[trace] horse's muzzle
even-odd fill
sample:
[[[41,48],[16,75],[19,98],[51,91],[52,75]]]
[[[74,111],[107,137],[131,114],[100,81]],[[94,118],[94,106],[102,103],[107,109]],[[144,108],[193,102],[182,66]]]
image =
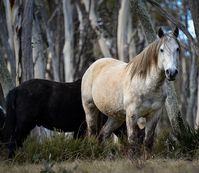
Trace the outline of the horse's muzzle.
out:
[[[165,72],[166,78],[170,81],[174,81],[177,74],[178,74],[178,70],[176,69],[167,69]]]

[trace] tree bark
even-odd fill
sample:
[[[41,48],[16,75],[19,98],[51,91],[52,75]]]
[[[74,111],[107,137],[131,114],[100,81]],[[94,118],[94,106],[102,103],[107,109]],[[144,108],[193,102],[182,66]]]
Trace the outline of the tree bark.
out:
[[[12,80],[11,76],[7,68],[4,57],[0,54],[0,82],[2,86],[3,90],[4,96],[7,96],[8,92],[13,88],[14,88],[14,84]]]
[[[10,71],[13,82],[15,85],[16,68],[14,52],[13,47],[12,33],[10,33],[12,28],[10,28],[11,22],[11,15],[9,10],[7,9],[11,8],[6,6],[9,5],[9,2],[5,1],[6,5],[5,7],[6,11],[6,16],[5,18],[3,11],[4,13],[3,3],[1,0],[0,5],[0,28],[1,32],[0,37],[2,43],[5,48],[9,63],[10,63],[10,67],[11,67]],[[7,28],[5,27],[8,26]],[[8,31],[7,29],[8,27]]]
[[[0,105],[5,111],[6,109],[6,105],[5,98],[2,86],[1,87],[1,82],[0,85]]]
[[[74,33],[73,24],[73,6],[70,1],[63,0],[63,5],[64,19],[65,37],[65,42],[63,51],[64,55],[64,61],[65,77],[65,81],[68,82],[72,82],[74,78],[74,46],[73,31]]]
[[[197,129],[199,129],[199,90],[197,94],[197,114],[196,114],[196,120],[195,120],[195,129],[197,130]],[[198,79],[198,86],[197,86],[199,88],[199,79]],[[199,78],[199,77],[198,77]]]
[[[186,115],[186,119],[188,123],[191,126],[189,127],[194,127],[195,123],[195,116],[196,118],[195,113],[196,113],[195,111],[195,107],[197,100],[197,58],[194,50],[192,50],[192,59],[190,73],[189,82],[189,86],[190,94],[189,94],[187,110]]]
[[[22,66],[22,81],[25,81],[33,78],[34,76],[33,62],[32,55],[32,47],[31,43],[32,37],[32,30],[33,14],[33,10],[34,0],[27,0],[26,2],[25,0],[25,5],[23,15],[22,27],[21,40],[21,50],[22,54],[21,58]]]
[[[21,78],[21,66],[20,62],[21,54],[20,49],[21,31],[22,25],[23,11],[21,10],[22,8],[22,4],[20,0],[15,0],[14,5],[12,9],[12,16],[13,32],[13,37],[15,57],[16,67],[16,75],[15,77],[16,85],[19,85]]]
[[[193,20],[195,30],[197,41],[197,52],[196,50],[197,56],[197,61],[198,63],[199,49],[199,1],[191,0],[189,2],[189,4]],[[199,92],[198,90],[197,101],[197,113],[196,117],[195,128],[198,129],[199,127]],[[198,84],[198,88],[199,90],[199,86]]]
[[[152,42],[156,39],[156,36],[154,28],[151,20],[148,13],[147,14],[147,10],[143,1],[139,0],[130,0],[130,4],[132,9],[134,9],[136,13],[139,18],[142,25],[142,29],[144,30],[145,35],[147,39],[148,44]]]
[[[48,18],[46,6],[47,6],[47,2],[46,1],[42,1],[42,4],[39,0],[40,4],[40,8],[39,9],[44,26],[47,36],[47,40],[49,47],[49,55],[52,59],[53,78],[54,81],[60,81],[60,75],[59,71],[60,65],[60,61],[55,49],[55,39],[53,35],[53,32],[48,22]]]
[[[117,36],[117,40],[118,56],[121,61],[127,62],[129,61],[128,48],[128,20],[130,15],[129,12],[129,0],[123,0],[121,3],[121,7],[119,11],[118,24]]]
[[[33,22],[33,27],[32,38],[33,52],[34,68],[34,76],[35,78],[39,78],[44,79],[45,77],[45,69],[44,52],[43,41],[41,35],[41,31],[38,19],[36,15],[35,16],[35,20]]]
[[[89,18],[91,22],[91,25],[93,29],[96,33],[98,37],[98,42],[101,50],[104,57],[112,57],[112,56],[108,47],[106,43],[107,41],[104,36],[103,31],[98,24],[97,20],[96,9],[96,1],[94,0],[83,0],[84,3],[87,11],[89,14]]]

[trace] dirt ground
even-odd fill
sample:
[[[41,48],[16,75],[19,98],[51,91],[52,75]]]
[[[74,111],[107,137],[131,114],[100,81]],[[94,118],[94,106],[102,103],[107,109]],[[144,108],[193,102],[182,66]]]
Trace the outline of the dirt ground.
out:
[[[38,173],[43,171],[45,173],[51,173],[50,171],[54,172],[55,173],[132,173],[138,173],[136,172],[143,173],[189,173],[187,172],[194,173],[198,173],[199,171],[199,161],[185,161],[181,160],[155,159],[156,160],[141,161],[143,160],[132,161],[128,160],[106,161],[84,161],[78,160],[71,162],[53,163],[55,164],[51,167],[49,163],[47,167],[43,166],[46,164],[24,164],[20,165],[9,163],[0,163],[0,173]]]

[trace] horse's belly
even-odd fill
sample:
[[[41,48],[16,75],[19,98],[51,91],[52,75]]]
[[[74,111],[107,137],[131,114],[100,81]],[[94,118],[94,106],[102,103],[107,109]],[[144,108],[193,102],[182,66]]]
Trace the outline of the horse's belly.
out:
[[[111,110],[104,110],[103,112],[105,115],[113,117],[120,120],[125,121],[125,111],[123,110],[116,110],[118,111],[114,110],[110,111]]]
[[[95,101],[95,104],[100,111],[101,112],[106,115],[109,116],[116,118],[116,119],[125,120],[125,110],[119,105],[121,104],[115,103],[112,101],[114,100],[110,101],[107,99],[102,102],[100,101]]]

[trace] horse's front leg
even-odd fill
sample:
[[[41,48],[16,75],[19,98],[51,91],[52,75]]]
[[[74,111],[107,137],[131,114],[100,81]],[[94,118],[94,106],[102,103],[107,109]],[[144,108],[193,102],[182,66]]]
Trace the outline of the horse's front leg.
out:
[[[113,132],[123,124],[123,121],[121,121],[111,117],[108,117],[108,119],[102,128],[98,137],[99,142],[105,142],[107,138],[108,139],[110,137]]]
[[[135,159],[141,155],[141,144],[139,139],[139,135],[140,129],[137,123],[137,121],[139,117],[137,114],[133,114],[133,112],[127,111],[126,119],[127,131],[129,146],[128,155],[130,158],[131,159]]]
[[[147,121],[145,129],[145,133],[144,146],[144,157],[146,160],[150,158],[152,156],[152,152],[154,141],[155,130],[160,117],[160,116],[159,112],[158,114],[148,120],[147,118]]]

